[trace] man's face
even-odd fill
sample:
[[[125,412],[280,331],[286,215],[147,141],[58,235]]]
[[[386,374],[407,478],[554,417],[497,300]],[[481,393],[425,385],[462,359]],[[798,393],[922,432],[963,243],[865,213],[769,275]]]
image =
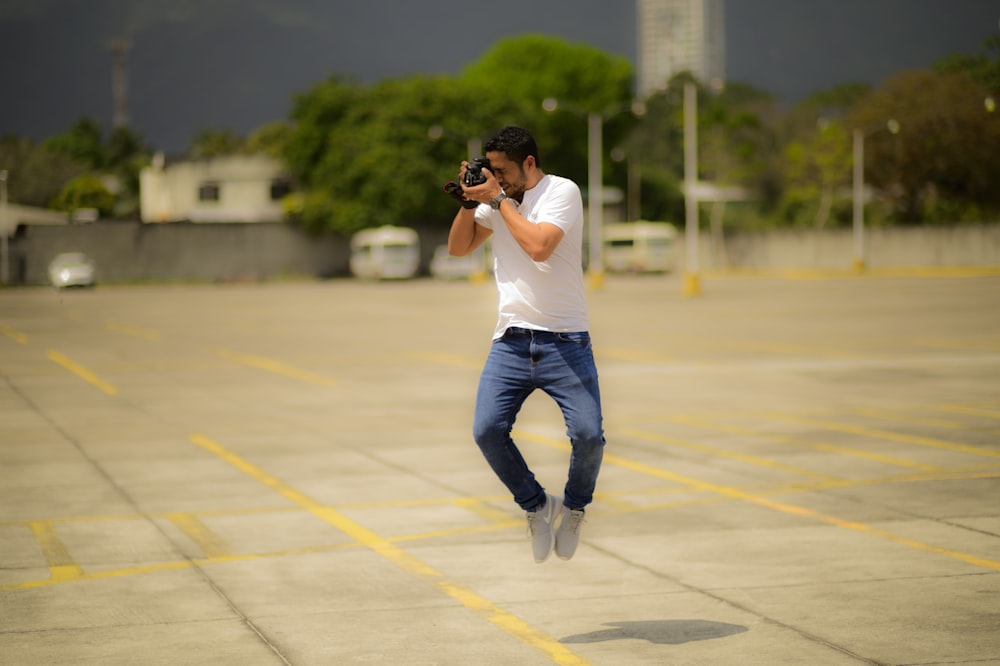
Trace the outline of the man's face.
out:
[[[508,158],[506,152],[492,151],[487,153],[486,157],[490,160],[491,170],[500,185],[508,196],[520,202],[523,197],[526,187],[526,178],[521,166]]]

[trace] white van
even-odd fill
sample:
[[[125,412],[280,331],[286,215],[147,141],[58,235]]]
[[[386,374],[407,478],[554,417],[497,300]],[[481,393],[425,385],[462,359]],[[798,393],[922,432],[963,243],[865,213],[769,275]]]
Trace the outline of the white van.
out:
[[[377,279],[402,279],[414,277],[418,273],[420,260],[419,238],[416,231],[410,228],[387,225],[378,228],[366,229],[355,233],[351,240],[351,253],[349,264],[352,274],[360,278]]]
[[[606,270],[614,272],[671,272],[674,268],[674,250],[673,245],[678,233],[674,225],[663,222],[638,221],[629,223],[607,224],[603,230],[604,244],[603,253]]]

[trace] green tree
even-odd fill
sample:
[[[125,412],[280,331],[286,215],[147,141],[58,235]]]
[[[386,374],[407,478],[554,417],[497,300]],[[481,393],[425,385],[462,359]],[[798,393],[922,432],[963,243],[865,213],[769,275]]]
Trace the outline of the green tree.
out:
[[[139,172],[150,162],[151,150],[145,145],[141,136],[128,126],[113,128],[106,142],[106,173],[114,178],[116,185],[114,193],[116,198],[113,215],[123,217],[133,216],[138,213],[139,203]]]
[[[684,220],[685,210],[681,186],[684,170],[683,135],[683,87],[686,82],[693,81],[693,77],[686,73],[675,76],[665,88],[650,95],[645,102],[646,113],[640,120],[629,140],[628,151],[638,162],[641,173],[640,195],[641,203],[641,219],[669,221],[676,223]]]
[[[291,113],[292,126],[285,147],[285,155],[290,167],[305,187],[320,188],[326,184],[315,178],[317,167],[327,153],[334,151],[338,148],[331,138],[331,132],[349,120],[364,103],[364,90],[360,85],[334,77],[326,81],[314,85],[309,90],[294,97]]]
[[[775,131],[777,106],[772,96],[749,85],[734,83],[716,94],[702,89],[699,119],[702,130],[700,140],[700,159],[703,178],[725,184],[751,184],[766,168],[766,157],[775,148]]]
[[[188,151],[190,156],[195,159],[205,159],[242,153],[245,149],[245,140],[231,130],[221,129],[203,129],[195,134]]]
[[[459,120],[464,111],[472,106],[472,97],[451,78],[416,76],[382,82],[370,89],[334,78],[320,84],[297,98],[292,110],[293,124],[287,139],[285,155],[290,168],[303,190],[289,205],[300,223],[311,229],[333,229],[346,234],[367,227],[447,216],[448,200],[440,190],[445,180],[453,175],[464,151],[453,146],[447,160],[437,158],[444,154],[442,146],[433,142],[427,132],[433,125],[444,125],[454,132],[470,126],[469,119]],[[449,176],[438,167],[446,164]]]
[[[44,146],[54,154],[61,155],[74,161],[89,170],[101,170],[107,165],[107,156],[103,143],[101,126],[94,120],[87,118],[82,118],[74,123],[68,131],[62,134],[51,138],[44,142]]]
[[[852,83],[839,85],[813,94],[798,103],[782,116],[778,144],[783,147],[776,151],[781,157],[777,170],[776,182],[780,184],[780,199],[774,202],[778,214],[776,219],[782,224],[822,227],[830,222],[845,223],[849,220],[850,201],[844,198],[843,191],[849,186],[852,173],[851,128],[845,126],[845,118],[859,102],[872,92],[867,84]]]
[[[782,116],[782,141],[809,141],[814,134],[828,122],[841,122],[862,99],[871,94],[871,85],[860,83],[851,83],[838,85],[812,94],[797,103]]]
[[[75,178],[68,183],[52,202],[53,209],[69,212],[83,208],[96,208],[101,216],[107,216],[112,213],[115,202],[114,196],[100,178],[93,175],[85,174]]]
[[[285,153],[291,132],[290,124],[283,122],[274,122],[263,126],[252,132],[247,139],[245,149],[250,153],[267,155],[274,158],[283,158]]]
[[[27,139],[13,136],[0,137],[0,168],[9,171],[8,194],[11,201],[25,205],[41,207],[47,207],[69,180],[85,172],[84,167],[68,156],[51,151],[42,144],[35,144]]]
[[[1000,104],[1000,100],[995,99],[995,96],[1000,95],[1000,35],[992,35],[985,40],[982,52],[977,55],[954,55],[944,59],[937,63],[936,68],[943,72],[964,72],[985,88],[988,93],[994,97],[994,104]]]
[[[837,202],[837,192],[849,185],[852,169],[851,135],[839,121],[822,118],[818,124],[818,130],[805,139],[791,141],[785,147],[783,176],[785,188],[782,206],[784,220],[796,224],[809,224],[821,228],[825,226]]]
[[[587,176],[587,126],[583,113],[608,114],[603,140],[604,146],[615,146],[622,142],[633,124],[627,113],[632,98],[633,68],[629,61],[585,44],[571,43],[556,37],[530,34],[501,40],[478,60],[463,71],[462,80],[475,86],[484,93],[477,103],[487,103],[491,97],[507,97],[513,103],[507,114],[494,117],[491,128],[512,122],[527,127],[537,138],[545,170],[562,175],[585,185]],[[557,100],[561,108],[550,114],[544,112],[542,105],[547,97]]]
[[[774,150],[778,108],[770,95],[746,85],[733,84],[718,92],[698,83],[690,73],[684,72],[673,77],[664,88],[653,93],[646,101],[646,114],[638,123],[628,143],[630,153],[638,157],[642,175],[641,204],[643,218],[678,222],[685,218],[685,204],[681,186],[684,175],[684,89],[686,84],[695,83],[698,95],[699,178],[727,185],[739,185],[751,190],[763,189],[761,183],[772,168],[770,156]]]
[[[983,101],[989,92],[965,72],[921,70],[897,74],[860,103],[848,119],[849,125],[866,133],[865,150],[865,182],[890,195],[891,216],[903,222],[982,220],[984,214],[1000,212],[1000,150],[1000,121],[984,108]],[[899,132],[895,134],[879,130],[889,118],[898,122]]]
[[[291,126],[285,141],[284,158],[302,190],[288,201],[288,210],[299,223],[310,229],[334,229],[346,234],[369,226],[436,221],[446,226],[454,215],[454,202],[441,192],[443,183],[455,177],[459,162],[467,156],[467,139],[483,139],[501,126],[512,123],[531,128],[540,140],[544,169],[583,179],[586,173],[586,129],[581,119],[578,126],[543,114],[542,99],[556,94],[583,108],[605,108],[609,100],[628,99],[632,68],[590,47],[573,46],[556,39],[531,36],[502,42],[484,57],[480,67],[472,66],[460,77],[414,76],[384,81],[369,88],[337,77],[318,84],[294,99]],[[522,74],[526,67],[538,68],[543,80],[525,86]],[[439,136],[428,133],[432,127],[442,128]]]
[[[81,186],[72,180],[87,173],[109,184],[114,204],[102,213],[122,216],[134,214],[138,207],[139,171],[148,162],[149,150],[144,146],[141,136],[127,127],[114,128],[105,140],[100,127],[95,121],[85,118],[75,121],[68,131],[50,138],[37,147],[26,140],[8,137],[0,141],[0,158],[7,162],[6,168],[11,171],[11,199],[27,205],[65,207]]]

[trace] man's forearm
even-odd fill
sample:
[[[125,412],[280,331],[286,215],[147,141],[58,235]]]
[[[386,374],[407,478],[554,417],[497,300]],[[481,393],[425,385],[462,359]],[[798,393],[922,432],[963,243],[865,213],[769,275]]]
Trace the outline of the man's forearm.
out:
[[[511,234],[524,251],[535,261],[544,261],[548,259],[562,238],[563,234],[559,228],[552,224],[541,223],[537,224],[531,222],[524,218],[512,204],[505,200],[501,205],[499,210]]]
[[[476,246],[477,226],[475,219],[475,209],[460,208],[453,221],[448,238],[448,253],[453,256],[465,256],[474,250]]]

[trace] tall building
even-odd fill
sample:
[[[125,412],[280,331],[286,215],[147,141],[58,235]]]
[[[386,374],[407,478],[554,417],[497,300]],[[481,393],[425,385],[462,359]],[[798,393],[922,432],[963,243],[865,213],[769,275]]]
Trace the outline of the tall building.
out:
[[[698,80],[720,90],[725,83],[725,41],[724,0],[637,0],[639,80],[637,93],[642,97],[664,87],[673,75],[685,71],[691,71]]]

